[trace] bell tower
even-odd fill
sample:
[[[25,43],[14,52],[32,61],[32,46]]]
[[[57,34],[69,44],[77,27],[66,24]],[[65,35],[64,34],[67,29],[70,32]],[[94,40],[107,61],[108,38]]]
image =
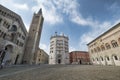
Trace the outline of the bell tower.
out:
[[[34,13],[31,24],[29,29],[28,38],[26,43],[26,47],[24,55],[23,63],[32,64],[36,63],[35,62],[37,52],[37,48],[38,50],[40,40],[42,29],[44,19],[42,13],[42,9],[41,9],[37,12],[39,13]]]

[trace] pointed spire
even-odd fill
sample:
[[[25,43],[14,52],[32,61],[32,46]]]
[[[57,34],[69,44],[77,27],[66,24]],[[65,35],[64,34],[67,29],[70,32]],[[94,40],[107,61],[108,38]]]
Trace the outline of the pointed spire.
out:
[[[42,14],[42,8],[40,8],[40,11],[39,9],[38,14]]]

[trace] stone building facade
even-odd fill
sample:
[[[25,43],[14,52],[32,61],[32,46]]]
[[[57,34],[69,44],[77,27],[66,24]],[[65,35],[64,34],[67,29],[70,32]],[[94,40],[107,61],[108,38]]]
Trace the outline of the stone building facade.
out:
[[[60,35],[56,35],[58,34],[56,32],[54,36],[51,36],[50,41],[50,49],[49,60],[49,64],[69,64],[69,49],[68,40],[69,40],[67,36],[64,36],[64,34]]]
[[[12,11],[6,8],[1,5],[0,6],[0,64],[4,63],[4,64],[8,65],[15,64],[21,64],[23,58],[25,46],[27,37],[28,34],[23,22],[20,16]]]
[[[93,64],[98,65],[113,65],[120,66],[120,23],[119,23],[113,27],[98,37],[89,43],[88,42],[88,47],[90,55],[90,59]]]
[[[25,50],[24,61],[22,62],[29,64],[35,64],[36,59],[37,55],[37,53],[39,45],[41,35],[42,27],[44,19],[42,13],[42,9],[40,9],[37,14],[35,13],[34,13],[32,21],[30,27],[28,36]]]
[[[70,63],[71,64],[89,64],[90,62],[90,58],[88,52],[84,51],[73,51],[69,53]]]
[[[36,60],[36,64],[48,64],[49,55],[43,50],[39,48],[38,48]]]

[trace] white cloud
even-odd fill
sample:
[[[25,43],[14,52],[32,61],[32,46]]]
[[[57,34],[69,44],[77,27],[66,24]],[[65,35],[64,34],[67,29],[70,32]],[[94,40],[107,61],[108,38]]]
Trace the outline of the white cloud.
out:
[[[69,49],[69,53],[70,52],[77,50],[73,47],[70,47]]]
[[[25,4],[19,4],[17,3],[13,5],[14,7],[15,8],[21,10],[29,10],[29,9],[28,5],[24,3]]]
[[[29,8],[27,4],[26,3],[22,4],[16,3],[12,0],[0,0],[0,3],[10,9],[13,9],[11,10],[18,12],[16,11],[23,10],[29,10]]]
[[[57,12],[57,8],[53,5],[52,1],[48,0],[42,1],[44,0],[35,0],[37,3],[37,5],[32,7],[32,11],[36,12],[37,10],[38,12],[38,9],[42,8],[43,12],[43,15],[45,19],[45,23],[46,22],[50,24],[52,24],[61,23],[63,20],[61,16],[62,15]]]
[[[119,22],[120,22],[120,19],[114,22],[108,22],[98,23],[94,26],[98,26],[96,27],[92,27],[92,30],[90,32],[83,34],[80,38],[80,40],[79,44],[80,50],[89,50],[87,48],[87,44],[93,40],[97,37],[99,36],[106,31],[115,25]]]
[[[21,16],[26,27],[26,28],[28,32],[29,24],[25,22],[26,20],[25,21],[26,17],[25,14],[23,14],[29,10],[29,5],[28,7],[27,3],[22,3],[24,4],[20,3],[22,4],[15,2],[13,1],[15,0],[0,0],[0,4],[15,12],[16,13]],[[25,16],[24,18],[22,17]]]
[[[39,45],[40,49],[42,49],[46,52],[47,52],[48,55],[49,53],[49,46],[43,43],[39,43],[41,44]]]

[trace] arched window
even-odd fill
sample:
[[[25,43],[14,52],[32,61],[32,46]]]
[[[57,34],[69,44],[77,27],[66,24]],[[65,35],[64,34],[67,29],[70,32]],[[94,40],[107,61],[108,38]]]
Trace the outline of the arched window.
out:
[[[100,52],[100,48],[98,47],[97,46],[97,51]]]
[[[105,43],[106,49],[110,49],[112,47],[107,43],[106,44]]]
[[[98,61],[99,61],[97,57],[96,59]]]
[[[94,52],[98,52],[97,51],[94,47]]]
[[[0,18],[0,25],[2,21],[2,18]]]
[[[93,57],[92,59],[94,61],[95,61]]]
[[[120,37],[118,40],[118,41],[120,45]]]
[[[12,31],[17,31],[17,26],[16,25],[12,25],[11,29],[9,30]]]
[[[103,57],[100,57],[101,61],[103,61]]]
[[[109,61],[110,60],[109,57],[107,57],[105,58]]]
[[[114,47],[118,47],[118,43],[114,40],[112,41],[111,42],[112,46]]]
[[[91,48],[91,53],[93,53],[93,50]]]
[[[118,57],[116,56],[113,57],[115,58],[113,59],[118,60]]]
[[[104,51],[105,49],[105,48],[102,44],[101,46],[101,50]]]

